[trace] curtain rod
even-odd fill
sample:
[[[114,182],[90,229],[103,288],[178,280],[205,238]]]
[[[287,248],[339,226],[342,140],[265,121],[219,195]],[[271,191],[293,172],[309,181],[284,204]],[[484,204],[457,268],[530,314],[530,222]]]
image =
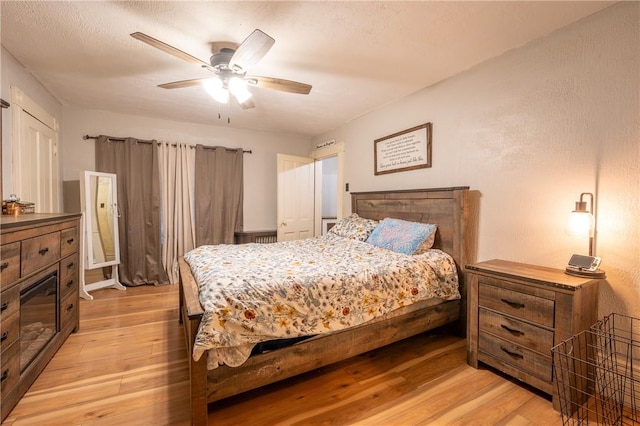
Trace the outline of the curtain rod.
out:
[[[121,138],[107,137],[111,141],[119,142],[123,142],[127,139]],[[98,136],[83,135],[83,139],[86,140],[92,139],[97,140]],[[154,142],[154,140],[138,140],[139,143],[143,143],[150,144]],[[242,150],[243,154],[244,153],[252,154],[252,150]],[[216,147],[211,147],[202,145],[204,149],[216,149]],[[195,146],[193,145],[188,145],[191,149],[195,148]],[[162,144],[162,142],[157,142],[158,145]],[[173,146],[177,146],[177,144],[170,144]],[[225,148],[228,150],[232,150],[234,149]]]

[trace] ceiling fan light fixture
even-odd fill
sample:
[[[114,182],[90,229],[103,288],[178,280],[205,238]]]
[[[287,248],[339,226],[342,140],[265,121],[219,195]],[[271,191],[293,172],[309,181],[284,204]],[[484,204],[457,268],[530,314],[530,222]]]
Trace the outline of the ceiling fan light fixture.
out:
[[[242,78],[233,76],[235,77],[231,77],[228,83],[229,90],[237,100],[241,105],[252,97],[251,93],[247,87],[247,82]]]
[[[224,104],[228,103],[229,97],[229,91],[225,88],[223,83],[221,79],[216,77],[205,80],[203,83],[204,88],[211,97],[218,102]]]
[[[207,93],[218,103],[229,103],[230,92],[237,101],[242,109],[250,109],[255,107],[248,85],[290,93],[303,94],[309,94],[312,86],[304,83],[267,76],[247,76],[246,71],[256,64],[271,48],[275,42],[273,38],[257,28],[240,44],[229,42],[214,42],[210,61],[207,63],[179,49],[143,33],[137,32],[130,34],[136,39],[184,61],[197,65],[213,73],[214,78],[198,78],[162,84],[157,86],[164,89],[176,89],[202,85]]]

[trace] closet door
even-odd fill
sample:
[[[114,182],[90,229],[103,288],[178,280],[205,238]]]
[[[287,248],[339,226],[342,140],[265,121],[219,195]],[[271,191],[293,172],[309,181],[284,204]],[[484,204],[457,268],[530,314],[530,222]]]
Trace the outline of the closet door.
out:
[[[35,212],[50,213],[56,213],[61,211],[60,198],[60,185],[57,124],[55,119],[16,88],[12,86],[12,125],[14,137],[12,141],[13,159],[13,187],[11,192],[16,194],[23,201],[35,203]]]
[[[21,186],[18,194],[23,201],[35,202],[35,212],[59,212],[59,206],[58,202],[59,194],[58,188],[59,184],[58,171],[57,136],[53,130],[28,114],[24,113],[24,121],[22,129],[24,133],[21,148],[22,164],[18,167],[23,170],[23,178],[20,182]]]

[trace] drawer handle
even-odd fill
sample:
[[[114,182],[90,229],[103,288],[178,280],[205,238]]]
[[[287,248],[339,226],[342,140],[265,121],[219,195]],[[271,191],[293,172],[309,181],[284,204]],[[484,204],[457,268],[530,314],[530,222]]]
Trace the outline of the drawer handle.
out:
[[[44,249],[40,249],[39,252],[40,255],[45,255],[49,250],[49,248],[42,248]]]
[[[0,312],[6,310],[8,307],[8,302],[3,302],[0,306]]]
[[[69,262],[71,263],[67,264],[67,269],[70,269],[74,267],[74,262]]]
[[[514,329],[511,328],[503,324],[502,323],[501,327],[510,333],[515,336],[523,336],[525,333],[521,331]]]
[[[505,346],[500,346],[500,349],[512,358],[516,360],[520,360],[524,358],[524,356],[518,353],[513,352],[504,347]]]
[[[510,300],[502,298],[501,301],[505,303],[511,307],[515,309],[520,309],[525,308],[525,305],[522,303],[510,301]]]
[[[75,304],[69,304],[66,309],[67,312],[69,312],[73,309],[74,305]]]
[[[0,266],[0,271],[4,270],[5,269],[9,266],[9,262],[3,262]]]
[[[2,372],[2,374],[0,378],[0,382],[4,382],[8,377],[9,373],[9,371],[10,370],[6,369]]]
[[[0,342],[1,342],[7,339],[8,337],[8,332],[4,331],[0,337]]]
[[[71,238],[66,240],[67,244],[72,244],[74,242],[74,238]]]
[[[66,283],[67,288],[70,288],[73,284],[73,280],[69,280],[67,284]]]

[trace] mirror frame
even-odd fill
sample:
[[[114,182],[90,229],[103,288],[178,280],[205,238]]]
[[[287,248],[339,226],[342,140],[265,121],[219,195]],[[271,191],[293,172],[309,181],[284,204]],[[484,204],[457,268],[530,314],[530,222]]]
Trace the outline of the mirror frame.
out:
[[[117,179],[115,174],[91,171],[84,171],[84,179],[81,179],[82,185],[81,191],[82,197],[81,203],[85,224],[85,269],[95,269],[112,265],[118,265],[120,262],[119,237],[117,193]],[[113,220],[114,259],[106,262],[95,262],[93,251],[93,239],[91,230],[93,229],[93,211],[95,210],[92,205],[91,188],[90,182],[92,177],[104,177],[112,179],[112,203],[111,208]]]

